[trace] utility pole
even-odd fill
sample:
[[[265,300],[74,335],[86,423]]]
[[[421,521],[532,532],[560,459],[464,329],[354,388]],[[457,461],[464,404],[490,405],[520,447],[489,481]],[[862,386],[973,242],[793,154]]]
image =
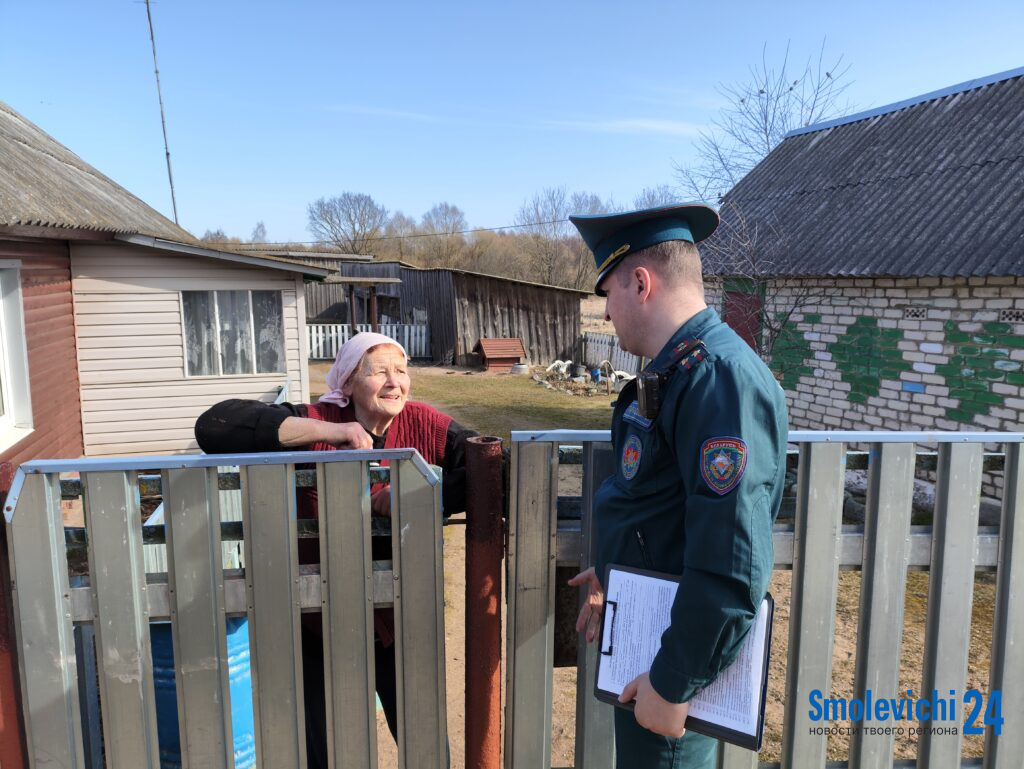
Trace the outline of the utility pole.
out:
[[[179,224],[169,148],[167,134],[165,114],[160,83],[154,32],[151,11],[150,0],[145,0],[153,56],[156,81],[165,149],[166,162],[171,195],[173,213],[175,224]]]

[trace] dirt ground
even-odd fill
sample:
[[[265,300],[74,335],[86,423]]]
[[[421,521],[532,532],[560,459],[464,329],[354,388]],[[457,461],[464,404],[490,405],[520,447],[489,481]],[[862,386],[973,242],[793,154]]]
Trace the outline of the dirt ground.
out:
[[[464,678],[465,625],[464,616],[465,526],[454,525],[445,527],[444,579],[445,599],[448,724],[452,768],[465,767]],[[775,571],[771,585],[776,604],[766,723],[765,746],[759,758],[763,761],[778,761],[781,746],[788,644],[791,571]],[[855,571],[840,572],[833,654],[831,697],[852,697],[860,589],[860,573]],[[922,696],[923,638],[927,610],[928,572],[911,572],[907,578],[900,681],[900,691],[914,690],[914,697]],[[975,579],[974,609],[967,689],[976,688],[987,698],[995,585],[991,574],[980,574]],[[573,767],[574,763],[576,670],[572,668],[555,668],[552,713],[552,768]],[[378,716],[378,757],[380,767],[397,766],[396,749],[380,712]],[[579,468],[560,468],[560,494],[579,494]],[[828,759],[843,760],[848,757],[848,737],[829,737]],[[415,368],[413,378],[424,386],[426,377],[448,377],[465,371],[440,368]],[[916,737],[897,740],[896,758],[913,758],[916,754]],[[963,756],[981,756],[983,747],[981,737],[964,738]],[[314,393],[318,392],[327,366],[310,366]]]

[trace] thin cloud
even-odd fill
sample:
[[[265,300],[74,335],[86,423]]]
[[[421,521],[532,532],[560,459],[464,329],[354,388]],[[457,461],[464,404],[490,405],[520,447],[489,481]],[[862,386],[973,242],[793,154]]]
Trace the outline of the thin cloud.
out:
[[[587,131],[599,133],[612,133],[621,134],[683,136],[696,137],[703,130],[703,126],[683,121],[641,118],[630,118],[628,119],[614,119],[572,120],[544,121],[547,127]]]

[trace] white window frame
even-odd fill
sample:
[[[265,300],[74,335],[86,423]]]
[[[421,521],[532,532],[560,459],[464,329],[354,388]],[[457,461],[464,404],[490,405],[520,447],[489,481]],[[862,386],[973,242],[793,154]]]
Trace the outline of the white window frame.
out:
[[[0,260],[0,378],[2,385],[3,414],[0,418],[0,450],[5,450],[27,437],[34,430],[21,281],[21,262],[17,260]]]
[[[183,369],[184,376],[188,379],[210,379],[266,377],[272,377],[288,373],[287,348],[287,332],[284,316],[284,291],[276,289],[263,289],[234,288],[230,289],[184,289],[179,292],[179,302],[181,321],[183,350],[184,354]],[[244,291],[249,295],[250,351],[254,371],[250,373],[236,374],[223,374],[220,352],[220,316],[217,294],[221,291]],[[218,372],[213,374],[190,374],[188,368],[188,338],[184,297],[185,292],[192,293],[207,293],[212,295],[214,314],[214,332],[218,347],[216,361]],[[282,370],[273,372],[255,372],[257,357],[257,338],[254,315],[252,294],[256,291],[272,291],[278,294],[281,306],[282,338],[284,354]]]

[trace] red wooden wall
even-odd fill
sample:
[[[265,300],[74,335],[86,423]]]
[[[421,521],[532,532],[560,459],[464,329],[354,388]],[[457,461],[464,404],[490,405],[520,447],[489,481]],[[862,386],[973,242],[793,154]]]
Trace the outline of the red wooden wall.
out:
[[[0,241],[0,260],[20,260],[22,292],[33,415],[33,433],[0,453],[0,496],[6,496],[16,465],[33,458],[74,458],[84,454],[72,298],[69,250],[66,241],[38,242]],[[18,677],[6,543],[0,526],[0,766],[13,769],[27,766],[16,694]]]

